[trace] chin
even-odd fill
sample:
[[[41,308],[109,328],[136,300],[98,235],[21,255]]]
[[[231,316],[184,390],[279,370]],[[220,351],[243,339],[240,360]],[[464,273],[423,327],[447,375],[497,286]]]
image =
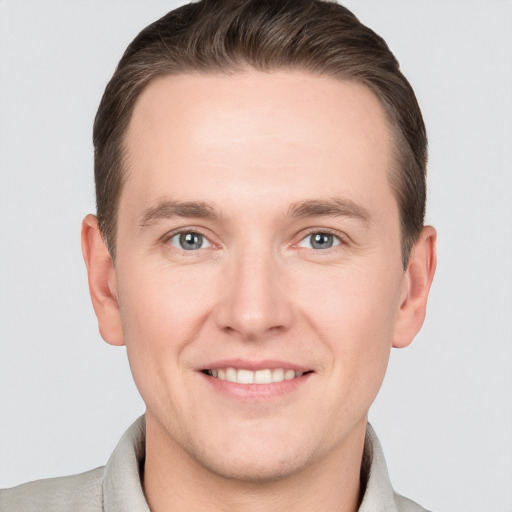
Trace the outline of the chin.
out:
[[[297,428],[294,432],[290,432],[289,421],[272,421],[268,418],[264,420],[260,419],[253,421],[223,421],[223,426],[210,424],[209,433],[202,429],[202,435],[195,437],[195,443],[188,445],[188,450],[198,463],[211,472],[223,478],[246,482],[267,482],[282,479],[292,475],[308,464],[320,446],[311,446],[319,443],[311,443],[311,438],[304,429]]]
[[[267,483],[274,482],[285,479],[300,471],[308,463],[307,456],[303,460],[295,454],[293,457],[283,453],[278,454],[274,450],[272,454],[265,450],[263,450],[257,453],[242,454],[233,459],[232,457],[202,457],[196,459],[202,466],[210,472],[222,478],[240,482],[251,483]]]

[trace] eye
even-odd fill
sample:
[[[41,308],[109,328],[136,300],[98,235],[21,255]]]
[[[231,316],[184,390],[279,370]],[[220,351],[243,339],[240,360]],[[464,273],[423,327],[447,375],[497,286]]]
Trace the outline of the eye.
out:
[[[171,237],[169,240],[170,245],[186,251],[192,251],[206,248],[212,245],[208,240],[208,239],[201,234],[196,232],[191,231],[189,232],[185,232],[179,233]]]
[[[299,242],[298,246],[307,248],[311,248],[317,250],[328,249],[341,244],[341,240],[336,236],[330,233],[322,232],[316,232],[310,234],[304,238]]]

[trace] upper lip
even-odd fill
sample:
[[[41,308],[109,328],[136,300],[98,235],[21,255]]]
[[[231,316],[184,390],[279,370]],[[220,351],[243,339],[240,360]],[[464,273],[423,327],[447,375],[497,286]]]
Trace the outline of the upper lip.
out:
[[[296,372],[302,372],[311,371],[312,369],[303,365],[281,360],[262,360],[232,359],[225,359],[223,360],[217,360],[199,368],[199,370],[213,370],[225,368],[245,369],[255,371],[267,369],[276,369],[281,368],[285,370],[292,370]]]

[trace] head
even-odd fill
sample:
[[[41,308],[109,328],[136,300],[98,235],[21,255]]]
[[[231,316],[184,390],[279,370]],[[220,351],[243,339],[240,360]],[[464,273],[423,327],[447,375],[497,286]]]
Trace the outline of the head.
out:
[[[116,245],[117,213],[124,182],[127,177],[124,162],[126,133],[135,103],[142,92],[156,77],[194,72],[209,74],[233,74],[250,68],[262,71],[289,70],[307,71],[315,75],[354,81],[366,86],[375,94],[385,111],[393,133],[394,162],[389,172],[389,179],[399,207],[401,228],[402,259],[404,270],[407,266],[409,254],[423,227],[426,197],[427,137],[422,117],[413,89],[400,71],[398,62],[383,39],[363,24],[347,9],[336,3],[317,0],[250,1],[230,0],[217,1],[209,0],[186,5],[169,13],[144,29],[128,47],[104,93],[94,124],[95,174],[98,221],[111,254],[115,259]]]
[[[384,42],[340,5],[325,2],[225,1],[194,3],[170,13],[143,31],[128,48],[104,94],[95,124],[98,219],[86,217],[82,237],[93,302],[103,338],[113,345],[126,345],[134,379],[147,405],[148,447],[146,465],[158,457],[231,479],[262,482],[291,476],[303,469],[355,457],[363,439],[367,412],[381,384],[391,348],[407,346],[421,326],[435,265],[435,231],[423,225],[426,134],[413,93]]]

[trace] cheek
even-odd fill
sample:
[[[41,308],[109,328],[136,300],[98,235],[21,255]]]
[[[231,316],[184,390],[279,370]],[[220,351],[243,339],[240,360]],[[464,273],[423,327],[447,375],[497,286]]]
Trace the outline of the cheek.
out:
[[[163,265],[144,268],[142,265],[133,271],[128,267],[124,273],[123,286],[119,291],[121,311],[128,343],[137,342],[155,347],[161,345],[165,347],[172,346],[176,349],[176,344],[185,343],[204,320],[210,307],[212,292],[212,281],[204,272],[191,271],[186,268],[173,268]]]
[[[361,267],[346,266],[309,280],[309,294],[303,295],[300,304],[302,315],[312,324],[330,353],[331,368],[337,378],[351,384],[343,389],[351,388],[355,393],[358,388],[371,392],[373,388],[376,393],[384,376],[392,343],[395,320],[399,307],[399,294],[402,274],[399,269],[386,272],[377,261],[374,265]],[[297,283],[297,290],[306,288],[306,283]]]
[[[117,270],[120,274],[118,282],[123,284],[119,289],[119,302],[129,362],[136,383],[142,396],[146,399],[149,393],[144,390],[158,389],[163,387],[181,374],[182,353],[197,336],[208,315],[212,294],[206,276],[185,270],[174,270],[161,266],[125,265]]]
[[[394,269],[385,269],[376,261],[373,265],[348,265],[335,268],[319,268],[315,275],[301,273],[301,277],[295,283],[298,304],[304,315],[310,318],[318,327],[330,332],[335,331],[347,334],[352,333],[352,337],[363,338],[370,342],[380,337],[379,333],[385,336],[393,327],[398,307],[403,273]]]

